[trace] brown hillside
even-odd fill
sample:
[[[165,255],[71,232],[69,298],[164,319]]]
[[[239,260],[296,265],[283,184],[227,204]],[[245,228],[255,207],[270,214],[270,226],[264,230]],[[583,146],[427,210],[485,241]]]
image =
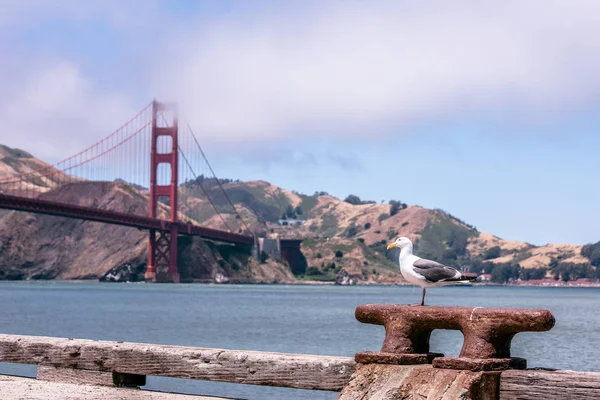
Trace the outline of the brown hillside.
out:
[[[246,220],[256,223],[255,215],[260,214],[260,207],[265,206],[262,215],[270,214],[276,217],[262,222],[265,234],[272,237],[301,238],[305,240],[303,247],[309,266],[323,271],[326,277],[330,277],[340,266],[356,275],[357,280],[365,282],[372,280],[373,270],[381,267],[397,275],[397,260],[385,258],[386,253],[382,246],[401,236],[408,236],[416,245],[417,253],[441,261],[443,253],[451,250],[449,244],[451,238],[456,234],[468,236],[464,256],[456,262],[470,264],[469,259],[484,259],[489,249],[499,246],[501,256],[485,261],[496,264],[503,263],[517,263],[524,268],[548,267],[553,259],[564,263],[583,264],[589,263],[589,259],[580,256],[582,245],[558,245],[534,246],[527,243],[502,239],[487,233],[481,233],[442,211],[426,209],[418,206],[409,206],[390,217],[390,204],[365,204],[353,205],[328,195],[306,196],[280,188],[263,181],[228,183],[224,189],[233,196],[236,208]],[[289,206],[302,208],[302,214],[294,216],[286,227],[277,221]],[[332,255],[336,248],[346,247],[348,255],[337,259]],[[205,221],[216,227],[223,223],[213,215]],[[332,270],[327,266],[335,262],[336,270]],[[363,279],[357,277],[370,268]],[[302,225],[295,225],[296,220],[302,221]],[[234,221],[232,213],[227,222]]]
[[[239,254],[228,254],[228,249],[194,241],[180,243],[183,276],[196,280],[213,280],[218,276],[230,281],[249,282],[291,282],[297,279],[332,281],[339,275],[347,274],[357,283],[402,283],[396,258],[386,251],[386,244],[401,236],[408,236],[413,242],[418,255],[459,267],[489,270],[491,266],[519,266],[536,273],[535,268],[573,268],[579,266],[593,272],[588,258],[581,256],[582,245],[552,244],[541,246],[501,239],[491,234],[478,232],[472,227],[443,211],[403,205],[392,210],[391,205],[356,201],[354,205],[321,192],[314,195],[306,195],[281,188],[261,180],[244,182],[224,180],[225,196],[215,179],[202,177],[180,185],[180,220],[221,229],[227,225],[234,231],[245,231],[247,225],[258,236],[303,239],[302,249],[307,261],[307,273],[303,276],[293,277],[288,268],[271,260],[263,264],[256,263]],[[113,267],[128,263],[140,268],[146,263],[146,233],[121,227],[0,210],[0,278],[52,278],[69,279],[101,276]],[[56,189],[53,180],[36,181],[40,193],[74,204],[91,205],[147,215],[147,193],[124,183],[93,183],[81,181]],[[0,178],[51,166],[23,151],[0,146]],[[166,219],[170,208],[160,203],[159,215]],[[223,217],[216,216],[215,207]],[[237,214],[229,202],[233,202]]]
[[[24,174],[31,174],[32,176],[51,175],[48,177],[44,177],[32,180],[25,186],[20,186],[21,190],[31,190],[42,193],[54,188],[59,180],[65,181],[67,176],[55,169],[49,164],[42,161],[34,157],[30,154],[20,149],[13,149],[6,146],[0,145],[0,178],[8,178]],[[19,189],[19,185],[9,185],[5,186],[8,191]]]
[[[143,272],[147,263],[147,232],[131,228],[94,222],[11,211],[0,220],[0,279],[98,279],[114,268],[128,263],[140,273],[134,280],[143,279]],[[219,276],[233,281],[256,282],[293,282],[292,273],[281,266],[269,264],[259,265],[249,257],[249,253],[237,253],[225,248],[219,248],[205,243],[197,237],[191,240],[180,239],[180,272],[183,280],[213,281]],[[143,215],[147,214],[148,200],[129,185],[121,183],[108,184],[104,183],[82,182],[65,186],[43,195],[58,200],[85,206],[93,205],[100,208]],[[163,204],[160,212],[166,217],[168,210]]]

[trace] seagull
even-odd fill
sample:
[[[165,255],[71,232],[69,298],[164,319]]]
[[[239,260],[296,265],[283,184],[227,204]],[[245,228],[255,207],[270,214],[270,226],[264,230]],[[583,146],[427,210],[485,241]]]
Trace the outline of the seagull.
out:
[[[401,274],[408,282],[422,287],[422,295],[421,306],[424,306],[424,301],[426,292],[426,288],[463,283],[473,282],[477,279],[464,276],[457,270],[434,261],[421,258],[413,254],[413,245],[410,239],[406,237],[400,237],[386,247],[388,251],[394,248],[400,248],[400,252],[399,261]]]

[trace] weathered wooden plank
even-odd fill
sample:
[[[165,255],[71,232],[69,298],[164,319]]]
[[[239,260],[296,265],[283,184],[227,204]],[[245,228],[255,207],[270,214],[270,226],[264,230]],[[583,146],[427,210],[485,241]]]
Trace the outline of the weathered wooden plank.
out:
[[[115,387],[137,387],[146,385],[146,377],[143,375],[136,375],[113,372],[88,370],[80,369],[55,367],[48,365],[38,365],[37,370],[37,379],[42,380],[67,383],[101,385]]]
[[[7,335],[0,335],[0,361],[29,364],[48,365],[57,367],[116,372],[132,374],[162,376],[215,381],[320,390],[338,391],[342,389],[354,371],[356,365],[353,359],[348,357],[323,356],[250,351],[240,351],[219,349],[87,340],[31,336]]]
[[[581,400],[596,399],[600,398],[600,372],[580,372],[564,370],[551,371],[547,370],[533,370],[510,370],[502,372],[500,382],[500,400],[530,399],[533,400],[544,399],[542,400],[566,399]]]
[[[349,383],[340,393],[338,400],[361,400],[366,399],[377,400],[400,399],[489,400],[497,400],[497,396],[499,376],[498,372],[475,372],[460,370],[434,368],[430,365],[403,365],[381,364],[359,364]]]
[[[0,397],[4,400],[94,400],[100,399],[105,400],[222,400],[227,400],[222,398],[166,393],[148,391],[135,389],[123,388],[113,388],[102,386],[87,385],[41,381],[29,378],[25,378],[0,375]]]

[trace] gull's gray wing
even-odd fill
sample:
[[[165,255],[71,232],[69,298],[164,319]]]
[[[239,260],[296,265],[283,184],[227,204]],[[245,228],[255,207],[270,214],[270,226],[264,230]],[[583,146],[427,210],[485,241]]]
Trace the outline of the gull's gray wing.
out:
[[[453,280],[453,279],[458,271],[455,269],[434,261],[425,259],[419,259],[413,263],[414,270],[419,274],[425,277],[428,281],[432,282],[436,282],[449,280]]]

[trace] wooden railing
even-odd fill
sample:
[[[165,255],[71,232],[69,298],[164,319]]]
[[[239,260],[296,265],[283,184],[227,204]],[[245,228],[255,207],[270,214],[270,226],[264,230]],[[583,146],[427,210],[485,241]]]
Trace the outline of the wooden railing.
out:
[[[13,335],[0,335],[0,362],[38,364],[38,379],[46,380],[122,386],[144,386],[146,375],[224,382],[331,391],[340,391],[349,380],[356,367],[354,358],[342,357],[250,351],[244,351],[149,344]]]
[[[114,387],[144,387],[148,375],[212,381],[329,391],[342,391],[341,399],[362,399],[377,398],[380,393],[400,384],[411,376],[429,377],[429,379],[414,379],[410,385],[416,390],[416,382],[424,381],[421,393],[430,393],[432,398],[452,398],[452,386],[448,383],[488,376],[481,381],[481,388],[486,387],[487,399],[587,399],[600,398],[600,373],[530,369],[483,372],[461,371],[435,368],[431,365],[403,365],[357,364],[351,357],[343,357],[232,350],[46,337],[11,335],[0,335],[0,362],[34,364],[38,366],[37,379],[23,383],[23,379],[0,376],[0,392],[3,399],[22,398],[43,398],[34,396],[32,390],[44,393],[45,398],[63,398],[58,394],[54,397],[50,395],[53,391],[75,393],[78,387],[82,388],[78,399],[99,398],[129,398],[124,389]],[[187,399],[196,396],[148,393],[148,399]],[[382,376],[380,368],[387,368]],[[439,397],[434,394],[439,389]]]

